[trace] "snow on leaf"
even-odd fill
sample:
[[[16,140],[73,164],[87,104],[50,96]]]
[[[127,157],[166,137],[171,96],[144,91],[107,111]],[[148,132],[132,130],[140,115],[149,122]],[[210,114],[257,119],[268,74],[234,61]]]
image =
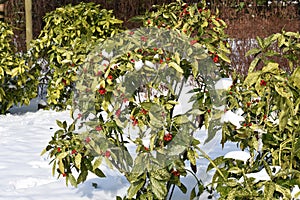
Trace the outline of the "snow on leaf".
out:
[[[250,153],[243,151],[230,151],[232,152],[228,152],[224,157],[225,158],[229,158],[237,160],[241,160],[242,161],[247,162],[248,158],[249,160],[251,156],[250,157]]]

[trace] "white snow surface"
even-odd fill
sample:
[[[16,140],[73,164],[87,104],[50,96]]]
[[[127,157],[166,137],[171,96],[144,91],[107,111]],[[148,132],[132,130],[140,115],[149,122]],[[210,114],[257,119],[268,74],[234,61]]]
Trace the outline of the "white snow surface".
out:
[[[47,145],[54,133],[58,128],[56,124],[56,120],[72,122],[69,111],[61,112],[38,110],[36,105],[39,100],[35,98],[30,106],[19,108],[14,108],[10,110],[11,114],[0,115],[0,143],[1,147],[0,156],[0,200],[39,200],[43,199],[50,200],[55,200],[59,199],[68,200],[84,200],[91,199],[112,200],[119,196],[124,197],[130,184],[129,184],[125,177],[116,170],[112,170],[104,166],[100,166],[107,178],[99,178],[94,175],[89,175],[87,181],[75,188],[71,186],[67,187],[64,178],[58,179],[52,176],[52,165],[49,165],[50,160],[47,153],[41,157],[40,154]],[[221,136],[220,131],[213,140],[206,144],[203,144],[207,136],[206,130],[200,130],[195,135],[201,142],[200,148],[208,154],[212,159],[224,155],[229,152],[238,150],[235,144],[231,143],[227,143],[223,150],[220,144]],[[196,181],[191,174],[181,178],[183,183],[188,189],[187,193],[183,194],[177,187],[171,200],[182,200],[189,199],[191,189],[196,185]],[[207,185],[210,181],[214,171],[206,172],[208,161],[200,156],[197,162],[197,177],[201,179]],[[200,199],[207,199],[209,194],[204,193]],[[96,183],[98,187],[94,188],[92,183]],[[135,152],[134,148],[129,151]],[[217,196],[212,198],[217,200]]]

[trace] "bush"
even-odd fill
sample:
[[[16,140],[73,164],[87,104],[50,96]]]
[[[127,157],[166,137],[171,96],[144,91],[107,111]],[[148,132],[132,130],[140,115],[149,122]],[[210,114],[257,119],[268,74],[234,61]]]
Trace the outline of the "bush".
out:
[[[206,118],[201,120],[198,126],[207,125],[210,116],[211,100],[205,93],[214,91],[208,83],[213,83],[205,79],[218,75],[220,62],[229,61],[225,53],[229,51],[225,46],[224,41],[217,37],[213,30],[222,31],[226,24],[222,21],[219,22],[212,17],[209,10],[205,9],[204,14],[194,5],[188,6],[179,1],[171,6],[159,8],[161,10],[166,9],[166,13],[172,12],[173,6],[178,10],[183,10],[183,6],[194,14],[193,23],[190,28],[199,29],[199,24],[195,22],[202,18],[207,24],[199,35],[200,39],[190,38],[188,33],[181,31],[182,27],[177,28],[175,24],[169,24],[173,29],[153,27],[142,28],[137,30],[127,31],[115,37],[109,38],[88,55],[87,60],[78,73],[79,79],[76,84],[76,107],[74,107],[74,123],[68,128],[66,122],[57,122],[62,129],[57,131],[44,152],[49,151],[53,164],[53,170],[68,178],[65,180],[75,186],[86,179],[88,172],[97,173],[100,177],[104,176],[98,166],[105,160],[107,164],[123,173],[131,184],[128,190],[128,198],[145,199],[149,197],[156,199],[164,199],[177,186],[182,192],[186,193],[187,189],[181,182],[180,176],[186,176],[188,172],[193,174],[197,171],[196,162],[199,152],[198,141],[192,134],[199,128],[194,125],[200,114]],[[189,84],[190,80],[192,84],[191,89],[193,107],[185,113],[175,114],[174,110],[179,101],[184,86]],[[137,155],[135,159],[127,146],[128,142],[134,145]],[[194,190],[193,196],[200,195],[204,189],[201,184]],[[132,132],[123,132],[128,127],[135,129],[139,134],[133,137]],[[79,172],[79,176],[75,178],[71,169],[75,169]],[[216,37],[212,39],[207,39],[210,34]],[[213,51],[213,60],[210,56],[209,51]],[[145,139],[150,140],[149,144],[144,143]],[[190,165],[190,169],[185,168],[186,163]]]
[[[193,4],[188,4],[181,0],[177,0],[176,2],[165,5],[154,5],[150,12],[148,10],[144,16],[138,17],[133,18],[133,20],[142,20],[144,27],[153,27],[170,29],[179,31],[181,33],[186,35],[191,38],[193,38],[192,43],[199,43],[208,53],[212,59],[219,67],[221,72],[224,77],[228,77],[230,72],[230,59],[227,57],[230,52],[230,48],[225,31],[227,27],[226,23],[218,17],[218,10],[214,16],[206,6],[206,1],[201,1],[201,3]]]
[[[1,83],[0,92],[0,112],[5,113],[11,106],[20,104],[20,105],[24,104],[28,105],[32,98],[36,97],[37,93],[37,88],[38,82],[36,78],[36,72],[35,68],[27,63],[25,59],[26,55],[17,54],[13,45],[13,32],[11,27],[7,23],[0,22],[0,85]]]
[[[284,32],[271,35],[264,39],[257,38],[261,49],[252,49],[248,53],[256,56],[245,79],[237,76],[234,81],[235,83],[227,93],[228,105],[226,109],[235,112],[239,112],[244,119],[240,127],[238,127],[229,122],[223,125],[222,142],[223,146],[228,141],[237,142],[241,149],[249,151],[251,156],[246,162],[220,157],[214,161],[217,166],[219,171],[215,173],[213,180],[217,185],[216,189],[220,194],[222,199],[243,199],[246,197],[250,199],[292,199],[291,192],[295,185],[299,185],[300,169],[299,163],[300,159],[299,148],[299,103],[300,92],[299,77],[300,68],[298,61],[295,57],[300,54],[299,47],[299,33]],[[287,72],[279,68],[279,64],[270,59],[275,56],[279,56],[282,58],[287,58],[290,62],[290,67]],[[266,48],[275,42],[284,54],[273,51],[267,51]],[[259,60],[265,65],[259,70],[255,70]],[[257,175],[254,179],[252,174],[256,174],[265,172],[267,179]],[[211,165],[208,169],[212,169]]]
[[[100,5],[95,5],[92,3],[81,3],[75,6],[68,5],[47,14],[44,19],[45,25],[41,33],[37,39],[32,42],[31,49],[32,54],[34,57],[34,62],[38,65],[38,60],[43,59],[47,62],[48,66],[46,70],[44,66],[40,66],[43,76],[42,78],[48,80],[48,86],[47,93],[48,103],[51,108],[61,109],[65,109],[67,105],[71,105],[73,95],[74,83],[77,79],[76,75],[78,68],[83,62],[88,54],[94,47],[94,45],[105,39],[114,35],[120,31],[122,22],[114,17],[111,10],[100,9]]]
[[[229,60],[226,55],[229,51],[224,32],[226,24],[204,8],[205,4],[189,5],[179,1],[168,5],[156,6],[154,12],[149,12],[142,18],[146,28],[124,32],[116,37],[108,38],[90,53],[77,71],[75,106],[72,112],[74,122],[68,127],[66,122],[56,122],[61,129],[56,132],[43,153],[49,152],[53,163],[53,174],[55,170],[74,186],[85,181],[90,171],[101,177],[105,176],[99,167],[103,161],[112,168],[118,169],[126,177],[130,184],[125,199],[165,199],[172,194],[174,187],[178,187],[185,194],[187,190],[180,179],[190,173],[195,176],[198,184],[191,190],[190,199],[198,197],[205,191],[215,190],[222,199],[288,199],[292,197],[291,192],[295,185],[299,185],[299,105],[300,87],[298,82],[299,74],[298,57],[299,47],[298,34],[289,32],[272,35],[264,40],[257,38],[260,48],[249,51],[248,56],[253,54],[255,58],[249,69],[249,74],[244,78],[232,73],[233,85],[223,94],[215,93],[214,83],[216,79],[229,74]],[[242,150],[250,151],[247,159],[222,156],[212,161],[199,147],[200,142],[193,134],[204,124],[209,130],[208,141],[215,136],[217,129],[222,129],[222,146],[228,141],[236,142]],[[206,170],[216,169],[211,183],[206,186],[196,177],[198,155],[204,156],[211,162]],[[217,97],[225,97],[225,112],[239,113],[245,120],[237,125],[229,121],[220,126],[220,116],[225,113],[216,104],[224,102]],[[175,113],[182,90],[187,85],[191,86],[189,101],[193,106],[184,113]],[[283,57],[290,61],[290,72],[283,71],[273,59],[274,56]],[[280,53],[267,50],[272,43],[279,45]],[[266,172],[267,178],[263,179],[256,174],[258,172]],[[261,60],[264,68],[255,70]],[[73,169],[80,173],[75,178]],[[134,145],[133,151],[128,145]]]

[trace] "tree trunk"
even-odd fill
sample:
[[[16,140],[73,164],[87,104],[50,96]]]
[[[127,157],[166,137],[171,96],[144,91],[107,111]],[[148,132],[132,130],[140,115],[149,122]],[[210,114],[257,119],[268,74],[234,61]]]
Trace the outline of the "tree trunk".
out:
[[[33,34],[32,27],[32,0],[25,0],[25,11],[26,27],[26,44],[27,50],[28,50],[30,46],[30,42],[32,39]]]
[[[0,21],[4,21],[4,4],[0,4]]]

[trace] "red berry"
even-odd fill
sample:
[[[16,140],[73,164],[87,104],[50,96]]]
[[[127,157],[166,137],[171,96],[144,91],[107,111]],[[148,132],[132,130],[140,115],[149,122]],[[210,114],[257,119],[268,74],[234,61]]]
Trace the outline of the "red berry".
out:
[[[213,62],[216,63],[220,60],[219,59],[218,55],[215,55],[213,59]]]
[[[61,152],[61,148],[59,146],[57,149],[57,152]]]
[[[161,58],[159,62],[161,65],[163,62],[163,60]]]
[[[113,79],[113,76],[112,75],[108,75],[108,77],[107,78],[111,80]]]
[[[172,175],[177,176],[177,177],[180,176],[180,172],[178,171],[173,170],[171,171]]]
[[[64,178],[65,177],[68,175],[65,173],[62,174]]]
[[[157,51],[159,49],[157,48],[153,48],[154,51]]]
[[[249,107],[251,106],[251,102],[247,102],[246,104],[248,108]]]
[[[145,115],[149,112],[148,111],[144,109],[143,108],[140,112]]]
[[[145,146],[144,145],[144,149],[145,151],[149,151],[149,148]]]
[[[211,110],[209,109],[206,111],[209,113],[211,113]]]
[[[107,159],[108,158],[111,156],[111,152],[107,150],[104,155]]]
[[[141,40],[145,42],[147,41],[147,37],[143,36],[141,36]]]
[[[86,143],[89,143],[91,141],[90,137],[86,137],[85,140]]]
[[[165,135],[164,134],[164,139],[163,137],[164,141],[168,142],[171,141],[173,136],[171,136],[173,135],[169,133]]]
[[[138,124],[138,120],[136,119],[134,119],[133,122],[133,126],[136,126]]]
[[[62,82],[66,87],[67,83],[65,79],[62,79]]]
[[[248,126],[252,126],[252,123],[249,123]]]
[[[115,114],[117,117],[118,118],[119,118],[121,113],[121,109],[118,109]]]
[[[102,87],[97,91],[102,95],[104,95],[106,93],[106,89]]]
[[[170,58],[168,57],[165,59],[168,61],[170,61]]]
[[[191,42],[190,40],[190,45],[193,45],[199,41],[196,40],[192,40]]]
[[[75,150],[76,149],[72,150],[71,154],[76,154],[78,152]]]
[[[78,119],[82,118],[82,114],[80,112],[77,117]]]
[[[101,76],[102,75],[102,71],[99,70],[96,74],[96,76]]]
[[[128,98],[124,98],[123,101],[123,103],[126,103],[128,100]]]
[[[260,85],[262,86],[266,86],[267,82],[265,80],[261,80]]]
[[[100,126],[96,126],[95,129],[96,131],[100,131],[104,129]]]

